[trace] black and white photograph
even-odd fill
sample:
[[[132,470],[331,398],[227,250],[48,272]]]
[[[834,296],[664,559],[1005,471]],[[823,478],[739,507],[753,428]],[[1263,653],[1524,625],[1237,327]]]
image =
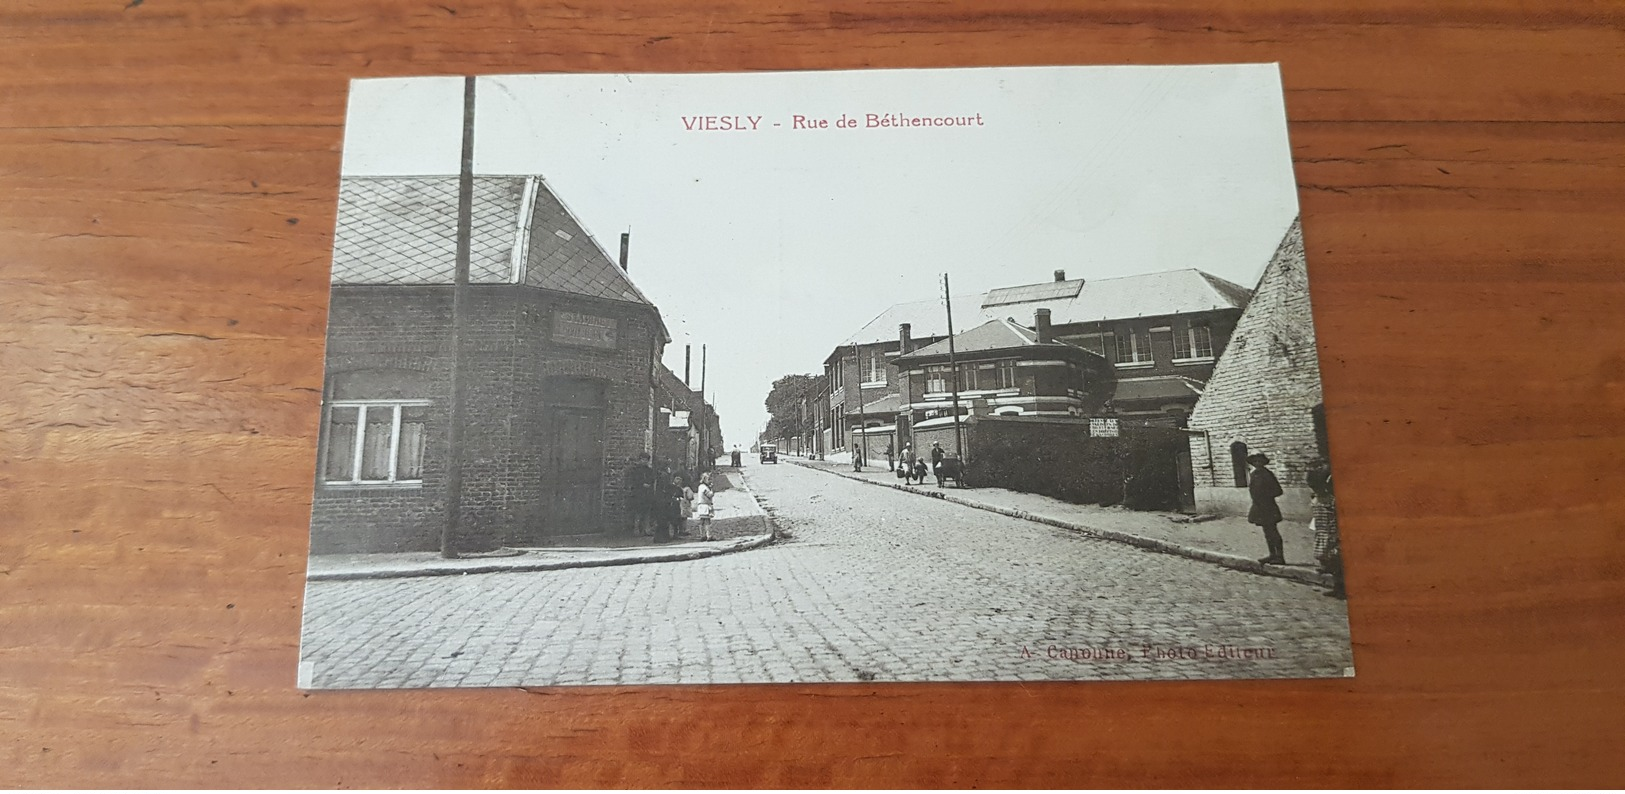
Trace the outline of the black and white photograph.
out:
[[[1273,64],[680,74],[566,74],[368,79],[351,82],[333,233],[330,301],[298,681],[311,690],[594,685],[1328,678],[1354,676],[1334,480],[1305,248],[1279,67]]]

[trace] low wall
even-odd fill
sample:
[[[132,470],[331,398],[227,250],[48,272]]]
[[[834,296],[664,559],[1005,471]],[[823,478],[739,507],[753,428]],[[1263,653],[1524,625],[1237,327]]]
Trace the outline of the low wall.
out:
[[[1177,429],[1123,425],[1117,437],[1091,437],[1088,419],[1054,419],[1011,417],[976,417],[966,430],[968,457],[967,481],[970,486],[989,486],[1045,495],[1077,504],[1123,505],[1134,509],[1173,510],[1180,509],[1179,455],[1186,447],[1185,435]],[[951,440],[951,427],[945,429]]]
[[[1246,516],[1252,506],[1248,489],[1243,487],[1214,487],[1198,486],[1196,490],[1197,512],[1228,516]],[[1311,517],[1311,491],[1306,487],[1283,487],[1284,495],[1276,500],[1286,521],[1307,522]]]

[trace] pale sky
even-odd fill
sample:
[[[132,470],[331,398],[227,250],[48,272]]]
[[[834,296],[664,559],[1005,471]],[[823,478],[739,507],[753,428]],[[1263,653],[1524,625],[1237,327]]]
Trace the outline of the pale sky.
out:
[[[729,444],[747,447],[768,419],[763,402],[772,380],[787,373],[818,373],[832,348],[894,303],[939,297],[941,273],[949,273],[955,295],[1049,280],[1055,268],[1086,279],[1195,267],[1251,288],[1298,209],[1277,66],[1268,65],[1007,68],[680,75],[530,75],[480,78],[476,92],[476,173],[539,174],[614,259],[621,231],[631,230],[630,277],[661,311],[673,337],[664,361],[681,376],[684,344],[694,345],[694,386],[698,386],[701,344],[709,349],[708,384]],[[463,78],[360,79],[352,84],[342,164],[344,175],[450,175],[459,170]],[[981,125],[919,128],[862,127],[868,114],[981,118]],[[739,118],[746,131],[688,129],[704,116]],[[794,129],[795,114],[830,122],[826,129]],[[836,128],[843,113],[860,126]]]

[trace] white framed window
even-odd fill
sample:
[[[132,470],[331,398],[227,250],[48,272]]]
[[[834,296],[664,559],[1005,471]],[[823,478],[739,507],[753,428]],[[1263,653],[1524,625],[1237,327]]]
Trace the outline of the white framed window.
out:
[[[930,393],[937,393],[949,391],[948,380],[948,367],[944,365],[934,365],[926,368],[926,381],[925,392]]]
[[[861,377],[863,385],[878,384],[884,384],[887,378],[886,373],[887,366],[883,350],[876,349],[871,351],[862,361],[862,372]]]
[[[1003,389],[1016,388],[1018,384],[1016,376],[1016,362],[1011,360],[997,362],[994,374],[996,388]]]
[[[1174,360],[1179,361],[1201,361],[1210,360],[1214,357],[1211,330],[1206,324],[1192,324],[1183,334],[1177,333],[1173,335]]]
[[[1190,329],[1190,335],[1193,352],[1196,358],[1214,358],[1214,351],[1212,342],[1211,329],[1206,325],[1192,325]]]
[[[334,402],[329,409],[323,481],[328,484],[420,484],[422,480],[429,401],[424,400],[346,400]]]
[[[980,381],[979,373],[979,369],[974,366],[961,365],[959,368],[959,391],[971,391],[978,390]]]
[[[1126,333],[1108,335],[1115,340],[1115,363],[1120,366],[1149,365],[1153,360],[1149,333],[1143,333],[1135,330],[1131,330]]]

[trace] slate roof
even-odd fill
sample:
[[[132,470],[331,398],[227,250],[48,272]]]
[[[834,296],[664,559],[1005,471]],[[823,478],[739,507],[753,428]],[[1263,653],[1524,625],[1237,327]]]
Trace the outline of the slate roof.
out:
[[[1006,319],[1000,319],[991,321],[954,335],[954,352],[961,356],[981,352],[1033,346],[1038,344],[1035,333]],[[945,356],[949,354],[949,341],[944,339],[909,353],[909,357]]]
[[[470,282],[489,284],[514,283],[585,296],[652,305],[614,260],[605,252],[539,176],[475,176],[470,257]],[[348,177],[341,181],[332,275],[333,284],[360,285],[450,284],[454,279],[459,179],[455,176],[423,177]]]
[[[352,178],[341,180],[332,274],[334,284],[422,284],[451,283],[455,267],[458,196],[457,177],[403,178]],[[474,184],[470,268],[471,283],[505,283],[509,281],[524,178],[476,178]]]
[[[911,324],[911,336],[917,338],[947,336],[946,313],[941,299],[932,299],[892,305],[842,344],[849,345],[853,343],[865,344],[898,339],[900,323]],[[953,296],[954,324],[956,330],[969,328],[985,320],[980,306],[983,296],[979,294]]]
[[[996,289],[985,294],[953,296],[955,330],[995,319],[1010,318],[1030,325],[1035,308],[1050,308],[1054,325],[1192,313],[1223,309],[1244,309],[1251,292],[1239,285],[1193,268],[1103,279],[1049,282]],[[843,343],[869,344],[897,339],[899,323],[910,322],[913,337],[946,336],[947,324],[941,299],[894,304]]]
[[[902,402],[899,394],[892,393],[863,406],[863,414],[896,414],[901,408]],[[859,411],[852,411],[851,415],[858,415]]]

